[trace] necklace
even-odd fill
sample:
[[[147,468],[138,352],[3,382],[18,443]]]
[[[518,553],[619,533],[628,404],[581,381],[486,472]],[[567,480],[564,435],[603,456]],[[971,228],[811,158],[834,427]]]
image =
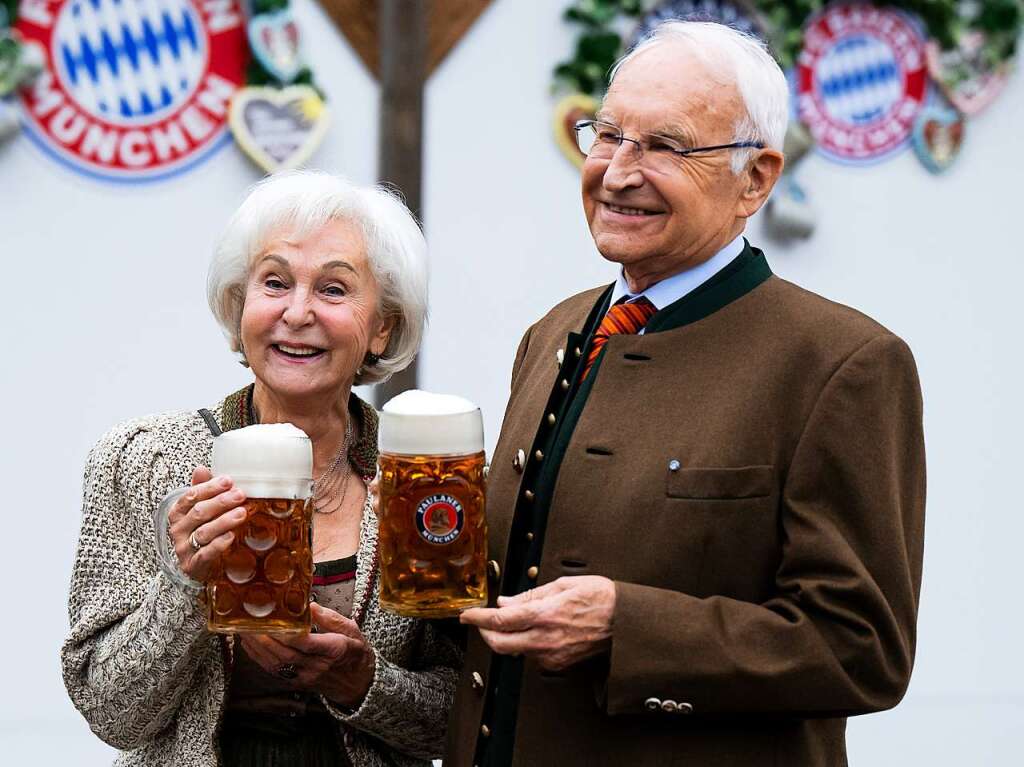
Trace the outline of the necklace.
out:
[[[332,514],[342,507],[347,493],[348,479],[351,469],[351,465],[348,459],[348,451],[352,433],[352,420],[349,416],[346,425],[345,434],[341,445],[327,470],[314,482],[314,511],[321,514]],[[334,497],[340,485],[341,491],[340,497]]]

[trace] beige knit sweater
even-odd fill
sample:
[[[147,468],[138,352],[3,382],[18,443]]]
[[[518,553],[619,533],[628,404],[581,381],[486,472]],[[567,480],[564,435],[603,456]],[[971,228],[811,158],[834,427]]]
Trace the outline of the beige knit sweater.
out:
[[[162,574],[156,563],[152,515],[161,498],[172,489],[189,484],[193,466],[210,464],[213,437],[197,412],[177,412],[132,420],[114,427],[91,449],[85,470],[83,516],[69,598],[70,633],[61,651],[64,679],[69,695],[92,729],[104,741],[122,751],[115,765],[202,767],[218,765],[218,731],[225,705],[231,642],[206,630],[204,608],[195,593],[183,591]],[[420,765],[441,754],[460,656],[454,644],[428,622],[400,617],[379,609],[375,587],[361,627],[377,654],[375,678],[362,705],[352,714],[328,707],[337,720],[339,738],[354,765]],[[353,612],[357,614],[373,564],[377,533],[376,517],[367,504],[362,520]],[[223,425],[223,404],[210,410]]]

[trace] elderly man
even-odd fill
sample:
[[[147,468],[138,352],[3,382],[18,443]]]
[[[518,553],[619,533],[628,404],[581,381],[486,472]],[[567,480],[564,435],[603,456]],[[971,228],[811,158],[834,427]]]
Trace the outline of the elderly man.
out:
[[[497,606],[466,611],[461,620],[480,629],[471,633],[444,765],[844,765],[846,716],[893,707],[907,688],[912,665],[921,568],[925,480],[920,387],[911,353],[903,341],[865,316],[773,277],[763,254],[740,237],[747,219],[761,207],[782,171],[788,93],[782,72],[759,44],[723,26],[674,22],[661,27],[618,66],[597,121],[581,124],[583,206],[599,252],[622,267],[617,283],[564,300],[525,333],[515,361],[510,398],[490,476],[489,521]]]

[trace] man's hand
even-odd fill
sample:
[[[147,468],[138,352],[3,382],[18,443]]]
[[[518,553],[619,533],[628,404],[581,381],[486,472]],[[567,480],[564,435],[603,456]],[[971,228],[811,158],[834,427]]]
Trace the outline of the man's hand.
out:
[[[460,623],[478,626],[484,640],[495,653],[510,655],[525,655],[534,659],[545,670],[559,671],[608,650],[611,646],[612,626],[616,595],[614,582],[607,578],[598,576],[572,576],[561,578],[521,594],[509,597],[499,596],[497,608],[472,608],[460,614]]]

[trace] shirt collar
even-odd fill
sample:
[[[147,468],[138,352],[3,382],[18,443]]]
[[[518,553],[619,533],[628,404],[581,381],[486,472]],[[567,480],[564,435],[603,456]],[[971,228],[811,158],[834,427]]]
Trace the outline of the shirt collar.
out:
[[[644,295],[659,311],[693,291],[720,271],[742,253],[745,245],[744,238],[739,235],[710,259],[696,266],[665,279],[650,286],[644,291],[638,294],[631,294],[621,269],[613,289],[609,306],[613,306],[626,295],[629,301]]]

